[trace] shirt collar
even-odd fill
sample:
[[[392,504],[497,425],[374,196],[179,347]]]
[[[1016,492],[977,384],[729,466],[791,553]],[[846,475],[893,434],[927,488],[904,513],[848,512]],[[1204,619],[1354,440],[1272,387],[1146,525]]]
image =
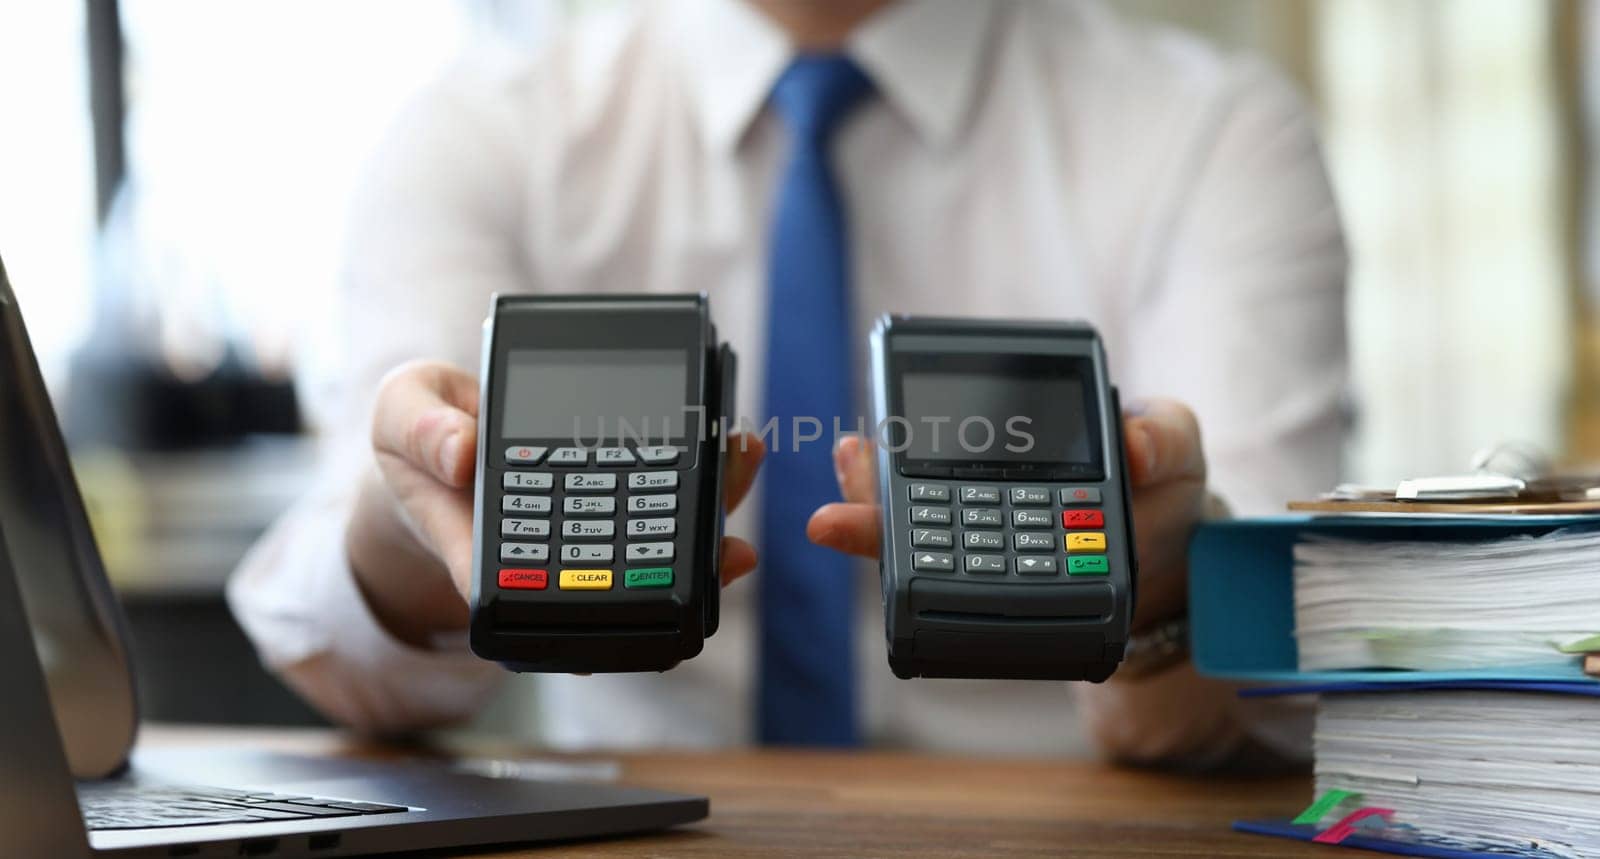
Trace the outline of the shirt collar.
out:
[[[866,21],[850,38],[848,48],[889,103],[903,114],[928,144],[938,147],[953,139],[963,127],[983,69],[984,49],[996,5],[988,0],[902,0]]]
[[[995,5],[987,0],[902,0],[870,18],[850,36],[846,50],[862,65],[886,101],[903,115],[927,142],[937,147],[952,139],[962,127],[982,72],[983,53]],[[784,33],[743,0],[700,0],[673,4],[668,20],[674,47],[685,70],[691,99],[705,140],[717,151],[732,151],[765,104],[772,86],[795,53]]]

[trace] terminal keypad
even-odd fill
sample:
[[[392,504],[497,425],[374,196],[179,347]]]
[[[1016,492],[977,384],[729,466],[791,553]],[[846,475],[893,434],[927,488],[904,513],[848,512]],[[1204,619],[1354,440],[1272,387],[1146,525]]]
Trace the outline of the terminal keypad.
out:
[[[609,591],[613,589],[665,589],[673,585],[680,475],[675,469],[682,451],[671,445],[595,448],[513,445],[505,449],[498,528],[499,588],[508,591]],[[948,506],[949,497],[929,499]]]
[[[1024,484],[999,486],[990,484],[953,482],[917,482],[909,485],[907,520],[898,525],[907,529],[913,571],[989,578],[1014,576],[1023,579],[1091,577],[1109,575],[1109,547],[1099,487]]]

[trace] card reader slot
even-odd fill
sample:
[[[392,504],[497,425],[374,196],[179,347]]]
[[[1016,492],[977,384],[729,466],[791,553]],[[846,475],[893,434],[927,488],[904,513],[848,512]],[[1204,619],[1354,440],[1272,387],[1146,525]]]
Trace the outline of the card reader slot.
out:
[[[1095,614],[1038,617],[1020,617],[998,614],[985,614],[936,610],[917,611],[917,619],[938,623],[984,625],[1001,625],[1017,628],[1035,627],[1048,628],[1062,624],[1102,622],[1105,615]]]
[[[493,611],[497,630],[528,633],[543,633],[566,629],[594,635],[596,630],[615,630],[618,634],[635,630],[678,632],[681,628],[679,603],[675,600],[666,599],[643,602],[607,602],[587,604],[571,601],[528,601],[503,598],[494,602]]]
[[[916,658],[919,667],[899,676],[946,677],[984,677],[993,679],[1082,680],[1097,682],[1105,680],[1112,670],[1116,660],[1108,662],[1098,657],[1110,651],[1120,652],[1120,645],[1108,643],[1101,632],[1088,629],[1064,630],[1052,635],[1020,634],[1014,630],[1004,635],[925,629],[916,631],[914,639],[902,645],[908,656]],[[1063,658],[1064,654],[1081,654],[1082,659]]]
[[[642,638],[654,636],[679,637],[681,630],[676,624],[662,624],[649,626],[593,625],[568,624],[564,625],[531,625],[523,627],[513,624],[503,624],[497,628],[497,633],[515,636],[520,635],[547,637],[583,637],[604,636],[620,638]]]
[[[1011,584],[938,580],[920,577],[910,583],[909,600],[911,612],[920,618],[931,612],[969,618],[974,622],[987,618],[998,618],[1000,622],[1103,619],[1110,616],[1115,606],[1115,594],[1109,583]]]

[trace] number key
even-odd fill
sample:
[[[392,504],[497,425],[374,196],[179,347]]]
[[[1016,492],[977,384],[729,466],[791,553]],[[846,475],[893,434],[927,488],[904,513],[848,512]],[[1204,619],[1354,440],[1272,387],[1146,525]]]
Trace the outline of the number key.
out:
[[[1046,489],[1041,487],[1013,487],[1010,491],[1010,499],[1012,504],[1016,506],[1047,506],[1051,504],[1050,492]]]
[[[998,504],[1000,500],[1000,494],[998,488],[991,486],[962,486],[960,490],[960,497],[963,504]]]
[[[970,573],[995,574],[1003,574],[1005,570],[1005,557],[997,555],[969,554],[965,556],[965,570]]]
[[[1019,509],[1013,511],[1013,525],[1017,528],[1025,528],[1034,529],[1052,527],[1053,519],[1048,511]]]
[[[553,487],[553,477],[550,473],[504,472],[502,478],[502,485],[505,490],[527,492],[547,492]]]
[[[580,562],[590,562],[611,563],[614,558],[614,551],[611,545],[585,545],[567,544],[562,547],[560,554],[561,561],[569,563]]]
[[[532,496],[508,495],[502,497],[502,512],[506,514],[548,514],[551,509],[551,498],[544,496]]]
[[[671,513],[676,511],[676,496],[669,494],[661,495],[641,495],[631,496],[628,500],[628,512],[633,514],[648,513]]]
[[[617,476],[612,473],[574,473],[566,475],[564,484],[566,490],[570,492],[593,493],[601,493],[614,491],[617,484]]]
[[[529,519],[507,518],[501,521],[501,536],[536,538],[541,539],[548,536],[550,528],[550,521],[540,519]]]
[[[952,532],[946,530],[924,529],[916,529],[912,531],[911,545],[916,548],[950,548],[953,544]]]
[[[673,536],[675,532],[675,519],[671,517],[632,519],[628,521],[627,532],[630,539],[647,536]]]
[[[678,485],[678,474],[674,471],[656,471],[654,472],[636,472],[629,475],[628,486],[630,491],[653,490],[669,490],[676,489]]]
[[[1001,549],[1005,546],[1002,534],[998,532],[972,531],[965,531],[963,535],[963,548],[970,549]]]
[[[563,514],[570,517],[584,517],[609,516],[615,513],[615,499],[607,497],[600,498],[590,497],[566,497],[563,502]]]
[[[940,507],[912,507],[910,513],[910,519],[913,524],[950,525],[952,519],[950,510]]]
[[[609,539],[613,537],[615,524],[609,520],[593,521],[576,519],[563,522],[562,537],[567,540],[598,540]]]
[[[967,526],[1000,527],[1002,523],[1001,511],[993,508],[968,508],[962,510],[962,524]]]
[[[1055,544],[1053,535],[1049,534],[1024,533],[1013,534],[1013,546],[1016,551],[1029,553],[1050,552],[1054,550]]]

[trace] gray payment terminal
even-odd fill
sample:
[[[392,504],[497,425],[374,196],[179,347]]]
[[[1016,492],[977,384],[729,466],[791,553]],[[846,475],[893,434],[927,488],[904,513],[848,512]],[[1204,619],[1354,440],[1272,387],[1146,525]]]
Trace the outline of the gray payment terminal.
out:
[[[881,573],[889,663],[897,676],[1105,681],[1123,657],[1135,598],[1135,557],[1118,392],[1109,383],[1102,341],[1088,324],[884,316],[872,334],[873,389],[882,508]]]

